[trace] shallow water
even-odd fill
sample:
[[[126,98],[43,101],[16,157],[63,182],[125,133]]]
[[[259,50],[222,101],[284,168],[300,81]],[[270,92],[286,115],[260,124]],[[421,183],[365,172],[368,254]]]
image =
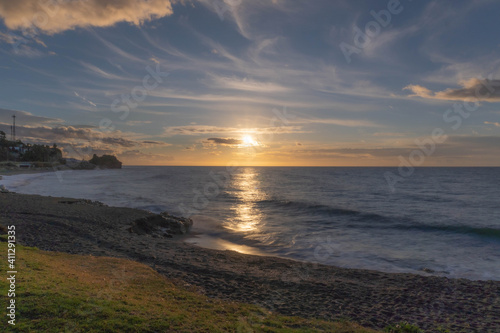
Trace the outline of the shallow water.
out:
[[[199,245],[223,247],[249,252],[272,255],[345,267],[374,269],[389,272],[408,272],[474,279],[500,279],[500,168],[418,168],[412,176],[403,179],[392,192],[384,176],[386,172],[398,172],[393,168],[275,168],[245,167],[231,169],[207,167],[126,167],[120,170],[73,171],[4,177],[1,183],[11,190],[22,193],[83,198],[98,200],[110,205],[140,208],[156,212],[167,211],[171,213],[192,217],[196,223],[193,230],[206,236]]]

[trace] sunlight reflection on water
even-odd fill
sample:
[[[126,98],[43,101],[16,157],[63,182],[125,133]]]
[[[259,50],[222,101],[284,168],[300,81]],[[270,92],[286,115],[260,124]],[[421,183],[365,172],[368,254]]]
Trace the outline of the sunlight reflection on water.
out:
[[[244,168],[240,174],[235,175],[231,187],[235,189],[232,194],[238,198],[238,201],[233,204],[230,209],[234,212],[233,217],[227,220],[224,224],[225,227],[231,230],[238,232],[250,233],[259,231],[264,226],[264,217],[262,212],[256,203],[261,200],[265,200],[266,194],[260,190],[261,186],[261,182],[258,178],[258,171],[254,168]]]

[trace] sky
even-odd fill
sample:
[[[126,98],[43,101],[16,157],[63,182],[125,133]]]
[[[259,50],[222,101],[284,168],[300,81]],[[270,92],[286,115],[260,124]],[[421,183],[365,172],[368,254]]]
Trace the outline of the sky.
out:
[[[500,166],[500,3],[494,0],[441,0],[437,1],[395,0],[170,0],[135,1],[131,0],[0,0],[0,129],[10,135],[11,115],[16,115],[17,137],[25,142],[59,145],[67,157],[87,159],[94,154],[114,154],[127,165],[369,166]]]

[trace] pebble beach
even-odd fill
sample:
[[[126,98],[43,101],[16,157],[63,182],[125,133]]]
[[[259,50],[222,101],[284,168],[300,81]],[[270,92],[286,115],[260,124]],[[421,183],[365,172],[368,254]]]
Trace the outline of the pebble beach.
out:
[[[222,299],[257,304],[268,310],[287,315],[322,318],[331,320],[348,319],[368,327],[381,329],[391,324],[406,321],[430,332],[447,329],[453,332],[500,332],[500,281],[478,281],[396,273],[386,273],[370,270],[340,268],[273,257],[250,255],[228,250],[215,250],[203,248],[190,244],[196,235],[191,234],[167,238],[156,235],[139,235],[128,230],[136,220],[153,214],[139,209],[111,207],[93,201],[10,193],[0,193],[0,225],[16,225],[18,241],[24,245],[37,247],[43,250],[88,255],[128,258],[149,265],[179,285],[209,296]]]

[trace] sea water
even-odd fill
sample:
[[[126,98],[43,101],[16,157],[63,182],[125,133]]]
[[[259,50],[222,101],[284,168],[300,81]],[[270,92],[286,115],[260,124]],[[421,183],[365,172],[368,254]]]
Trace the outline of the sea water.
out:
[[[164,211],[193,218],[195,223],[193,230],[198,236],[190,241],[203,246],[216,247],[351,268],[373,269],[388,272],[406,272],[473,279],[500,280],[500,168],[416,168],[412,175],[398,179],[398,183],[391,187],[386,178],[388,172],[398,176],[397,168],[363,168],[241,167],[228,169],[223,167],[125,167],[119,170],[75,171],[9,176],[0,181],[10,190],[21,193],[92,199],[111,205],[139,208],[158,213]]]

